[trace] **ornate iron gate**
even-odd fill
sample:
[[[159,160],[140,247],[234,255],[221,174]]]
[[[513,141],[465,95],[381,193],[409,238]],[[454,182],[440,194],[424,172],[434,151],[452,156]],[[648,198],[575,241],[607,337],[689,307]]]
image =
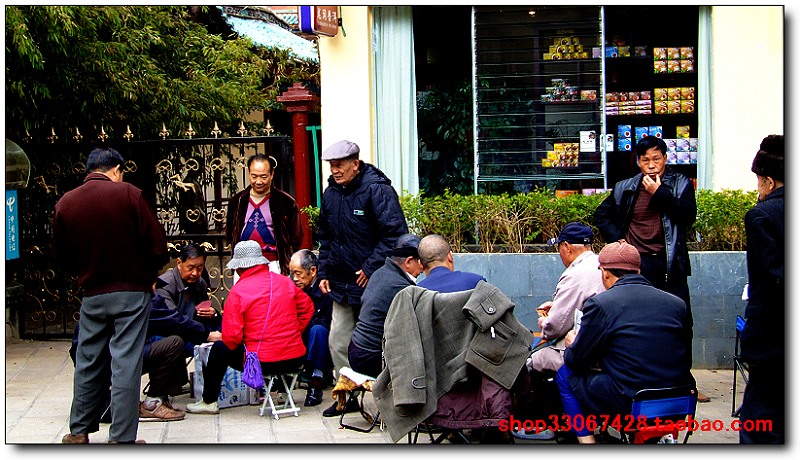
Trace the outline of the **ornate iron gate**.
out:
[[[174,259],[181,247],[189,242],[195,242],[204,246],[209,256],[206,266],[210,280],[212,302],[222,307],[232,282],[232,272],[224,268],[232,249],[223,234],[228,198],[250,183],[246,175],[246,158],[257,152],[273,156],[278,161],[274,182],[275,186],[294,196],[293,160],[287,136],[255,136],[248,137],[185,139],[109,142],[105,144],[119,151],[126,160],[124,179],[143,190],[165,228],[172,260],[168,266],[174,266]],[[28,187],[19,191],[20,209],[20,258],[6,262],[6,285],[23,286],[15,300],[8,302],[12,316],[7,322],[16,320],[20,337],[31,339],[71,337],[78,318],[82,293],[76,283],[76,277],[69,275],[54,261],[51,250],[53,207],[63,194],[81,184],[86,173],[85,166],[86,156],[95,147],[87,143],[51,144],[22,144],[31,161],[31,180]],[[113,257],[114,249],[108,248],[109,257]]]

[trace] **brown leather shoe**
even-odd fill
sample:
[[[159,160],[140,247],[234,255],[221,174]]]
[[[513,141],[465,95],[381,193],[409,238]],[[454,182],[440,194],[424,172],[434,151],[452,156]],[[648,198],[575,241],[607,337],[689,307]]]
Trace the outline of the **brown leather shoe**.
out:
[[[87,434],[75,434],[67,433],[62,439],[62,444],[89,444],[89,439]]]
[[[181,420],[185,418],[185,412],[171,408],[160,400],[149,405],[144,402],[140,402],[140,407],[139,422],[164,422]]]

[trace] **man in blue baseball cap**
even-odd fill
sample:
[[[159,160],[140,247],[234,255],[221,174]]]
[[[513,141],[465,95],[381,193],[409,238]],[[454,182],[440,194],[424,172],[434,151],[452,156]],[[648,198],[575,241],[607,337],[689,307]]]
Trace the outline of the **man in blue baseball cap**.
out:
[[[592,241],[593,233],[591,227],[579,222],[571,222],[564,227],[557,237],[549,239],[548,243],[556,246],[562,262],[566,268],[560,277],[552,301],[543,302],[537,309],[539,326],[542,342],[536,346],[527,363],[530,381],[549,377],[563,365],[563,355],[565,348],[565,336],[571,329],[577,329],[576,318],[580,317],[585,301],[596,294],[604,291],[598,257],[592,250]],[[552,439],[556,436],[548,429],[539,433],[516,431],[512,433],[517,438],[531,440],[541,440]]]

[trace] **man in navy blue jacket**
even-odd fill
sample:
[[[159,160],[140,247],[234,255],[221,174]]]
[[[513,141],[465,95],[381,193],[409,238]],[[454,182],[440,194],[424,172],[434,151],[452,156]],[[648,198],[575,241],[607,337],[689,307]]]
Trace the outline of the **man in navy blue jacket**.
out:
[[[469,272],[455,271],[453,255],[449,244],[441,235],[432,234],[424,237],[419,244],[419,256],[424,268],[425,278],[417,284],[427,289],[445,293],[456,292],[474,289],[478,282],[487,280],[481,275]]]

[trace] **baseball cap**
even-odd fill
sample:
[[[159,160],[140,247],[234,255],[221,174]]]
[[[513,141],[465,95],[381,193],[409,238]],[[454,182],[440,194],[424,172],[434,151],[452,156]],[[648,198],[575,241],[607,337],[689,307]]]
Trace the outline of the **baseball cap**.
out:
[[[554,245],[565,241],[573,244],[591,244],[592,240],[592,228],[586,225],[578,222],[571,222],[562,229],[558,237],[549,239],[547,244]]]

